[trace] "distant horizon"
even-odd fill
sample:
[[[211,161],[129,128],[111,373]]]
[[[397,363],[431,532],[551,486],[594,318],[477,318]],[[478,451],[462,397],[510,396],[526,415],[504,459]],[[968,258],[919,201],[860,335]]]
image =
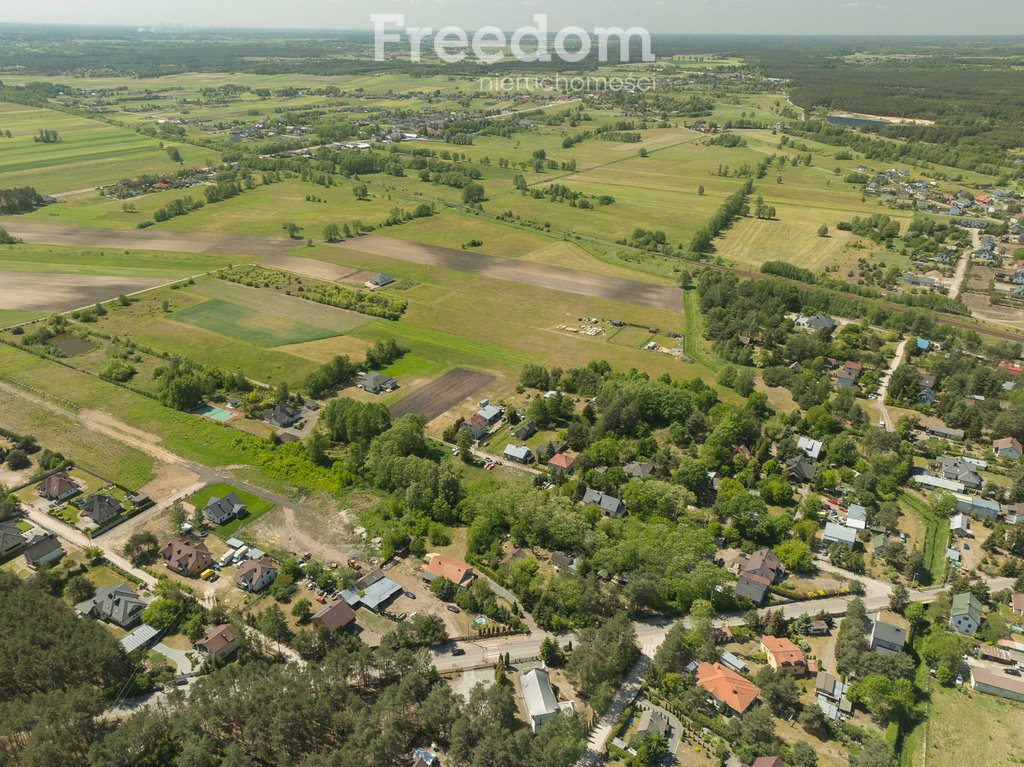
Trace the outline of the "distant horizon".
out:
[[[907,0],[678,0],[670,4],[662,0],[561,0],[548,6],[536,0],[497,3],[478,0],[294,0],[287,4],[252,3],[247,0],[180,0],[173,8],[155,0],[100,0],[86,5],[77,0],[54,0],[44,5],[21,4],[3,10],[0,25],[69,26],[134,29],[177,25],[192,31],[364,32],[372,30],[371,13],[405,14],[407,25],[440,27],[452,25],[472,30],[490,26],[509,31],[531,23],[535,13],[547,13],[552,29],[575,25],[589,31],[597,27],[645,27],[653,33],[669,35],[787,37],[1019,37],[1024,36],[1024,5],[1017,0],[990,0],[983,15],[966,13],[956,0],[932,0],[926,5]],[[1020,29],[1021,34],[1005,35],[993,30]]]
[[[127,31],[142,34],[170,34],[175,31],[190,32],[246,32],[304,34],[358,33],[373,35],[373,27],[323,27],[241,26],[218,24],[208,25],[164,22],[141,24],[113,23],[12,21],[0,20],[0,28],[39,28],[109,30]],[[652,37],[696,37],[749,39],[754,38],[792,38],[857,39],[966,40],[977,39],[1024,40],[1024,33],[1014,34],[979,33],[938,33],[922,34],[895,32],[891,33],[771,32],[661,32],[651,31]],[[473,33],[476,27],[468,26],[466,30]],[[509,28],[501,30],[508,33],[514,30]]]

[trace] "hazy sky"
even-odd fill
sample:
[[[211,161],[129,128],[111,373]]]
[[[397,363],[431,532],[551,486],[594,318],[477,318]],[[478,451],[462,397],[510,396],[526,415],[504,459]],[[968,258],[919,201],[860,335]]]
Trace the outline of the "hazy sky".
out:
[[[652,32],[774,34],[969,34],[1024,35],[1024,3],[1020,0],[991,0],[978,4],[941,0],[510,0],[499,2],[492,0],[174,0],[54,0],[39,3],[6,1],[0,4],[0,22],[148,25],[174,23],[196,26],[350,29],[370,29],[370,13],[404,13],[408,25],[441,27],[450,23],[472,29],[489,24],[510,30],[532,22],[533,13],[547,13],[554,29],[571,24],[590,30],[597,26],[644,26]]]

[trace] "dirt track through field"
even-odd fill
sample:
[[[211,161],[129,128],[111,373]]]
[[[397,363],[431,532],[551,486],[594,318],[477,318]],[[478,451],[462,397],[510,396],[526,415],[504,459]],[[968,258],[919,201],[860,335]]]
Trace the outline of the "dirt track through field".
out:
[[[479,253],[423,244],[376,235],[367,235],[342,243],[338,247],[430,266],[436,266],[472,273],[491,278],[513,281],[585,296],[602,298],[674,312],[682,312],[682,293],[679,287],[653,285],[631,280],[513,259],[500,258]]]
[[[120,294],[129,294],[161,284],[165,280],[140,278],[87,275],[66,275],[24,272],[10,272],[0,271],[0,309],[48,312],[61,312],[112,299]]]
[[[493,376],[460,368],[456,368],[415,390],[392,405],[389,410],[393,420],[412,412],[423,414],[428,422],[441,415],[493,380]]]

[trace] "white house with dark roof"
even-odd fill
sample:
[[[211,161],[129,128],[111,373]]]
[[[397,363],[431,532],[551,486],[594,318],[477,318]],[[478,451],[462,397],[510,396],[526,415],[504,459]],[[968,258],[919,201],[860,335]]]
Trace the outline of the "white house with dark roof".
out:
[[[906,643],[907,633],[905,629],[876,619],[872,623],[868,649],[872,651],[888,654],[903,652]]]
[[[204,517],[216,525],[222,525],[245,515],[246,507],[238,495],[233,492],[223,497],[214,496],[209,498],[203,512]]]
[[[849,527],[831,522],[826,523],[823,538],[823,543],[826,548],[833,544],[847,547],[851,550],[855,548],[857,539],[857,530]]]
[[[98,588],[93,597],[80,603],[75,606],[76,611],[81,615],[114,624],[122,628],[127,628],[138,621],[146,605],[137,592],[125,584]]]
[[[588,487],[581,502],[585,505],[595,505],[599,507],[604,515],[610,517],[622,517],[625,513],[625,506],[621,499],[593,489]]]
[[[964,592],[953,596],[951,607],[949,625],[952,630],[959,633],[970,635],[976,633],[982,621],[983,607],[979,600],[970,592]]]

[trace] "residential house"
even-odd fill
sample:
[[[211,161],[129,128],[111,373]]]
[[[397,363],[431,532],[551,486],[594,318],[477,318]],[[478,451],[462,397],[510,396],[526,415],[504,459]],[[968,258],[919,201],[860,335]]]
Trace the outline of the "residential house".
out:
[[[105,621],[126,629],[138,621],[146,605],[137,592],[125,584],[98,588],[93,597],[76,605],[75,609],[80,615],[97,620]]]
[[[528,420],[517,426],[512,432],[513,437],[519,441],[524,441],[538,432],[538,428],[534,420]]]
[[[264,415],[264,420],[268,423],[278,428],[290,428],[296,424],[301,418],[301,411],[286,404],[283,404],[266,411]]]
[[[848,506],[846,526],[858,530],[864,530],[867,526],[867,509],[860,505],[856,504],[852,504]]]
[[[66,471],[61,471],[47,477],[36,486],[37,495],[52,502],[63,502],[80,492],[80,488],[76,481],[71,478]]]
[[[519,679],[521,692],[529,720],[530,728],[535,734],[540,726],[558,716],[560,709],[558,702],[550,683],[548,672],[541,668],[534,668],[520,675]]]
[[[479,440],[487,434],[490,425],[486,421],[478,412],[462,423],[462,428],[467,431],[474,440]]]
[[[21,532],[13,521],[0,522],[0,559],[15,551],[27,543],[27,539]]]
[[[1001,505],[995,501],[965,494],[954,493],[957,502],[956,509],[958,513],[970,515],[980,520],[994,520],[999,516],[1002,511]]]
[[[937,398],[935,392],[930,388],[921,388],[918,393],[915,399],[916,404],[922,404],[930,407],[934,405]]]
[[[382,569],[378,568],[363,576],[354,583],[352,588],[342,591],[341,596],[351,607],[355,608],[361,605],[372,611],[377,612],[387,605],[397,595],[403,591],[402,586],[386,576]],[[524,551],[524,559],[526,555]]]
[[[475,576],[473,569],[468,564],[439,555],[434,555],[423,572],[424,580],[431,581],[439,577],[445,578],[460,587],[468,587]]]
[[[1016,701],[1024,701],[1024,679],[993,670],[987,667],[972,665],[970,669],[971,677],[971,687],[976,691]]]
[[[323,626],[331,633],[347,629],[356,623],[356,615],[354,611],[342,598],[330,604],[325,606],[311,617],[310,621],[315,621]]]
[[[852,361],[846,361],[842,370],[846,371],[857,379],[859,379],[863,372],[863,366],[860,362]]]
[[[522,464],[529,464],[532,458],[532,453],[529,447],[524,445],[520,446],[509,444],[504,448],[503,457],[507,460]]]
[[[390,392],[398,388],[398,383],[395,378],[376,372],[370,372],[361,377],[357,385],[367,393],[378,395],[384,392]]]
[[[950,614],[949,626],[954,631],[964,634],[974,634],[980,626],[982,620],[983,608],[979,600],[970,592],[964,592],[953,596]]]
[[[1024,593],[1013,593],[1011,596],[1011,609],[1013,613],[1024,618]]]
[[[668,718],[663,712],[652,707],[643,708],[638,721],[637,730],[637,736],[652,735],[663,739],[667,742],[670,742],[674,736],[672,724]]]
[[[944,478],[959,482],[969,489],[980,490],[983,486],[984,482],[981,476],[977,473],[978,465],[963,459],[962,457],[940,456],[937,462],[940,473]]]
[[[827,636],[830,632],[830,625],[824,620],[813,620],[807,630],[807,636]]]
[[[851,550],[855,549],[857,538],[857,532],[855,529],[831,522],[826,523],[823,538],[823,545],[826,548],[833,544],[847,547]]]
[[[29,542],[23,554],[27,565],[33,569],[54,563],[63,557],[65,553],[60,542],[53,533],[41,533],[35,535]]]
[[[577,560],[562,552],[556,551],[550,555],[550,562],[557,572],[574,571],[577,566]]]
[[[785,765],[779,756],[760,756],[753,760],[753,761],[750,765],[744,767],[785,767]]]
[[[951,516],[949,524],[951,534],[957,537],[971,537],[970,522],[968,517],[961,513]]]
[[[477,414],[481,416],[488,425],[488,427],[498,422],[501,418],[503,414],[502,408],[490,404],[488,404],[481,407]]]
[[[624,465],[624,472],[627,478],[646,478],[651,475],[654,469],[654,464],[649,462],[640,462],[634,461]]]
[[[806,437],[799,437],[797,447],[805,453],[807,457],[813,461],[817,461],[820,456],[823,446],[822,442]]]
[[[1024,298],[1024,286],[1011,289],[1009,292],[1010,297],[1017,298]]]
[[[961,429],[951,428],[940,425],[929,425],[924,427],[925,432],[933,436],[953,441],[962,442],[965,437],[965,432]]]
[[[1009,458],[1015,460],[1019,459],[1024,453],[1024,448],[1016,438],[1012,437],[1007,437],[1000,439],[994,440],[992,444],[993,450],[998,457],[1003,458]]]
[[[767,548],[763,548],[746,555],[741,555],[736,559],[735,568],[740,575],[755,575],[767,579],[769,583],[773,584],[782,580],[786,574],[786,568],[772,550]]]
[[[789,475],[798,482],[803,483],[807,483],[812,481],[816,475],[816,466],[803,456],[797,456],[787,460],[785,465]]]
[[[374,288],[383,287],[395,283],[396,279],[390,275],[383,273],[375,273],[368,278],[365,284],[369,287]]]
[[[588,488],[585,493],[582,502],[585,505],[597,505],[605,516],[615,518],[625,515],[625,505],[619,498]]]
[[[247,559],[239,566],[234,577],[234,583],[243,590],[253,593],[258,592],[270,585],[276,577],[278,571],[269,560],[261,559]]]
[[[776,672],[782,671],[797,676],[802,676],[807,673],[808,667],[807,661],[801,649],[787,638],[779,638],[771,636],[762,636],[760,640],[760,648],[762,652],[766,653],[768,665]]]
[[[961,493],[966,489],[962,482],[926,474],[919,474],[914,476],[910,479],[918,484],[929,490],[933,490],[940,489],[955,493]]]
[[[869,645],[869,650],[886,654],[903,652],[906,643],[907,633],[905,629],[884,622],[876,619],[872,623]]]
[[[838,372],[836,379],[836,387],[841,389],[846,388],[854,388],[858,387],[858,383],[859,375],[854,372],[844,368]]]
[[[118,516],[122,510],[121,503],[110,495],[97,493],[89,496],[80,504],[81,514],[89,518],[97,525],[102,525]]]
[[[760,690],[750,680],[716,662],[712,664],[700,663],[696,670],[696,685],[707,692],[712,701],[720,708],[735,716],[742,716],[757,702]]]
[[[831,318],[826,316],[820,315],[805,316],[800,315],[795,322],[796,327],[816,332],[824,330],[833,330],[837,327],[837,323]]]
[[[734,595],[739,598],[748,599],[759,607],[763,606],[766,600],[770,590],[771,583],[768,579],[752,574],[741,574],[734,588]]]
[[[246,507],[238,495],[233,492],[223,497],[214,496],[209,498],[203,512],[204,517],[215,525],[222,525],[246,515]]]
[[[238,648],[239,644],[233,627],[225,623],[211,629],[193,644],[195,649],[204,658],[222,661],[229,657]]]
[[[574,467],[576,460],[576,455],[567,453],[561,453],[551,457],[548,461],[547,466],[554,470],[564,474],[570,474],[574,471]]]
[[[923,388],[934,389],[936,383],[936,379],[934,374],[927,372],[922,372],[920,375],[920,386]]]
[[[203,542],[195,542],[185,538],[175,538],[166,542],[160,550],[159,554],[168,568],[181,575],[189,577],[196,577],[205,570],[211,567],[214,561],[212,556]]]

